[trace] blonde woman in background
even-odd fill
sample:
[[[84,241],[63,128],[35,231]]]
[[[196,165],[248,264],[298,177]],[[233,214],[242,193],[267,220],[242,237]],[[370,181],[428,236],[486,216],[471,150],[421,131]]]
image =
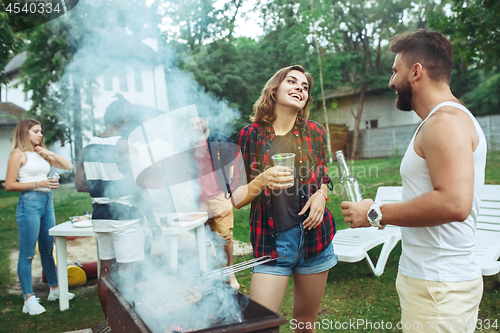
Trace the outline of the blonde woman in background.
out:
[[[48,300],[57,300],[59,296],[56,268],[53,257],[53,236],[49,236],[48,230],[56,225],[53,204],[52,189],[56,189],[59,184],[58,180],[48,180],[47,175],[50,171],[51,165],[61,169],[70,170],[74,167],[68,160],[46,149],[40,123],[33,119],[23,119],[15,128],[12,141],[12,150],[9,157],[5,185],[7,191],[21,191],[16,210],[16,217],[18,228],[19,251],[18,268],[18,275],[25,301],[22,311],[31,315],[37,315],[45,312],[45,308],[39,304],[39,299],[33,294],[31,268],[37,240],[43,269],[46,275],[50,289]],[[73,298],[74,294],[69,293],[69,299]]]

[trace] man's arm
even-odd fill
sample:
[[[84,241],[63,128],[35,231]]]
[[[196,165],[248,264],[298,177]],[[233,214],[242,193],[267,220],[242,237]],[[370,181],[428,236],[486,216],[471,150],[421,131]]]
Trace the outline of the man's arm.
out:
[[[85,148],[82,152],[80,160],[78,163],[75,176],[75,186],[77,191],[80,192],[89,192],[89,189],[87,184],[85,172],[83,163],[83,159]]]
[[[390,224],[411,227],[423,227],[434,226],[455,221],[464,221],[471,212],[473,195],[474,175],[473,152],[477,146],[478,140],[474,125],[467,114],[454,108],[443,108],[430,117],[421,128],[414,142],[415,152],[426,160],[433,189],[411,200],[403,202],[383,205],[381,209],[382,215],[382,224]],[[351,223],[351,227],[359,227],[370,226],[366,214],[373,201],[368,199],[357,203],[342,202],[341,206],[347,223]]]

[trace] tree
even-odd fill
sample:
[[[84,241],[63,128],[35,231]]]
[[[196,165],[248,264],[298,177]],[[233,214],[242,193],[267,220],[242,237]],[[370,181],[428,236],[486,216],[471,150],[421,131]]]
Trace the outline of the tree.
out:
[[[0,84],[7,84],[7,79],[4,73],[4,68],[14,55],[22,48],[23,44],[23,40],[18,36],[14,35],[10,26],[8,17],[5,11],[5,5],[3,1],[0,4],[0,70]]]
[[[382,48],[382,43],[387,41],[394,33],[403,30],[402,19],[409,6],[409,1],[401,1],[395,2],[391,0],[373,1],[363,1],[359,0],[349,1],[345,0],[334,2],[326,2],[327,7],[323,11],[325,16],[322,25],[323,36],[328,42],[330,48],[328,51],[345,59],[345,65],[342,70],[343,76],[342,82],[337,83],[337,87],[344,85],[351,85],[359,94],[357,110],[352,112],[355,120],[354,131],[351,154],[351,159],[356,156],[357,144],[365,97],[368,90],[386,86],[388,71],[388,61],[383,57]]]
[[[68,54],[69,43],[67,40],[67,31],[59,20],[64,19],[64,17],[46,24],[38,26],[26,32],[26,37],[30,42],[27,47],[27,58],[21,69],[21,82],[23,83],[25,91],[32,91],[32,105],[30,111],[30,115],[36,117],[41,121],[44,132],[46,143],[50,145],[59,140],[63,145],[67,140],[71,140],[68,128],[69,123],[68,116],[64,111],[65,101],[67,94],[67,89],[54,89],[56,84],[59,80],[64,72],[64,68],[71,58]]]
[[[452,8],[451,6],[452,15],[437,19],[436,26],[441,32],[450,36],[456,55],[464,59],[466,65],[471,65],[475,64],[486,69],[491,69],[497,66],[500,60],[500,26],[498,22],[500,21],[500,3],[496,0],[451,0]]]
[[[451,88],[455,95],[463,100],[475,115],[498,114],[500,105],[498,94],[500,90],[500,81],[498,77],[500,56],[500,25],[498,24],[500,16],[500,2],[493,0],[451,0],[451,7],[452,15],[436,18],[433,25],[444,34],[448,35],[453,46],[453,51],[456,64],[452,75]]]
[[[26,36],[29,41],[27,59],[22,68],[22,81],[26,90],[33,92],[31,113],[49,125],[44,127],[55,133],[47,138],[49,143],[59,140],[63,143],[74,138],[75,157],[79,157],[83,144],[83,131],[91,129],[93,122],[85,119],[93,116],[82,106],[82,101],[91,100],[95,93],[97,84],[95,78],[105,70],[119,71],[121,62],[134,50],[123,46],[124,42],[120,39],[122,35],[128,36],[125,31],[129,31],[138,40],[152,34],[150,29],[157,24],[143,1],[116,0],[111,3],[106,1],[81,2],[67,14],[57,19],[27,31]],[[113,55],[111,60],[110,52],[119,47],[123,53],[121,57]],[[139,10],[143,15],[134,15]]]
[[[485,81],[479,84],[477,88],[467,93],[463,96],[463,100],[471,110],[473,110],[476,116],[482,115],[493,114],[500,114],[500,72],[492,75]]]

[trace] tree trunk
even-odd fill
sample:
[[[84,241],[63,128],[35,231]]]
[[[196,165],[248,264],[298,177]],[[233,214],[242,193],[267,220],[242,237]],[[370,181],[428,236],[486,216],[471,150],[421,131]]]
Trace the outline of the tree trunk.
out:
[[[358,103],[358,109],[355,118],[354,132],[353,139],[351,154],[351,159],[354,159],[357,149],[357,145],[359,134],[359,127],[361,122],[361,118],[363,110],[364,102],[366,94],[367,87],[367,83],[363,83],[363,84],[361,88],[360,95]]]
[[[81,154],[83,149],[82,121],[81,95],[80,85],[75,78],[72,79],[73,87],[73,102],[72,100],[73,118],[74,140],[75,157],[77,161],[81,158]]]
[[[326,106],[326,101],[325,96],[323,79],[322,70],[322,64],[319,43],[317,39],[316,30],[314,30],[313,38],[318,59],[319,71],[320,83],[322,99],[323,112],[325,123],[327,138],[327,154],[329,163],[333,163],[333,156],[331,148],[331,141],[329,124],[327,111]],[[313,0],[311,0],[311,9],[313,12]]]
[[[358,103],[358,109],[356,115],[354,116],[355,120],[353,140],[352,148],[351,153],[351,159],[354,159],[356,154],[357,149],[357,145],[359,134],[359,128],[361,121],[366,93],[368,86],[369,82],[365,80],[367,80],[368,70],[368,65],[373,70],[373,65],[371,61],[371,55],[368,37],[366,35],[363,35],[363,29],[360,33],[363,48],[364,58],[363,65],[364,81],[361,87],[359,100]]]

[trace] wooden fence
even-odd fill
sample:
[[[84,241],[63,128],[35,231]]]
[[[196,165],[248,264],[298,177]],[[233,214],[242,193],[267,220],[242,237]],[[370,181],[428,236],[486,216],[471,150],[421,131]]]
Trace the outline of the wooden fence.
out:
[[[397,155],[402,156],[405,152],[418,125],[407,125],[401,126],[361,130],[359,137],[356,158],[375,158],[388,157],[392,155]],[[493,151],[500,151],[500,115],[490,115],[476,118],[483,130],[488,144],[488,150]],[[352,141],[352,133],[350,133],[350,138],[347,149],[350,152],[349,146]]]

